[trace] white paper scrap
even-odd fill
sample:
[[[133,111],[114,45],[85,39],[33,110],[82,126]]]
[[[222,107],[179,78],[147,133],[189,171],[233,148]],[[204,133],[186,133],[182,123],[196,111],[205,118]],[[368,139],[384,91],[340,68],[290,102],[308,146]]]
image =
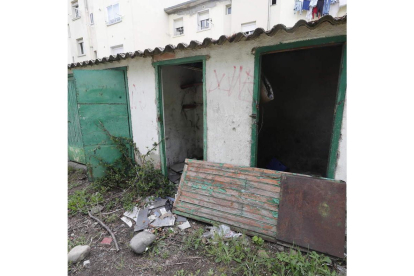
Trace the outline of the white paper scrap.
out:
[[[163,215],[168,212],[166,210],[165,208],[164,208],[162,208],[159,210],[162,216]]]
[[[123,221],[130,227],[132,227],[132,223],[127,217],[124,216],[120,219]]]
[[[135,221],[137,218],[138,213],[139,209],[138,207],[134,206],[132,211],[126,211],[123,215],[130,218]]]
[[[183,230],[191,227],[190,223],[187,221],[182,224],[177,226],[182,230]]]

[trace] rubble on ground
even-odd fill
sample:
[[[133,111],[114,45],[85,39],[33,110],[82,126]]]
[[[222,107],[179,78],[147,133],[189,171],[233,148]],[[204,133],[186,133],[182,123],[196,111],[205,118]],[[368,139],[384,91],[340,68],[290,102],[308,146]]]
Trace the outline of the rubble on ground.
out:
[[[68,254],[68,261],[74,263],[81,261],[87,257],[90,252],[91,249],[89,245],[78,245],[71,249],[69,253]]]

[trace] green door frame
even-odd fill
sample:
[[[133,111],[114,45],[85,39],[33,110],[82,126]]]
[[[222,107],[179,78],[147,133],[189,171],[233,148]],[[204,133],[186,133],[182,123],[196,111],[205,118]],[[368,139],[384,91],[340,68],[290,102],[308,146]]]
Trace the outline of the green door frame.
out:
[[[281,43],[276,45],[260,47],[255,49],[254,72],[254,84],[252,110],[252,117],[255,118],[253,122],[252,129],[251,157],[250,164],[251,167],[257,167],[258,138],[257,123],[259,120],[259,106],[260,84],[261,67],[262,55],[276,52],[300,50],[301,49],[342,44],[343,45],[339,77],[336,102],[334,113],[334,117],[333,132],[331,138],[331,144],[327,172],[327,178],[334,178],[337,162],[337,154],[341,132],[347,81],[346,78],[346,35],[338,36],[301,41],[289,43]]]
[[[207,161],[207,105],[206,84],[206,80],[205,76],[206,72],[206,62],[207,56],[193,56],[195,57],[190,57],[154,62],[153,65],[155,69],[156,85],[157,109],[157,117],[159,133],[160,141],[160,151],[161,167],[162,173],[166,176],[168,176],[167,162],[166,157],[164,124],[163,109],[162,80],[161,71],[161,67],[165,65],[178,65],[187,63],[202,62],[203,68],[202,77],[203,75],[203,159]]]

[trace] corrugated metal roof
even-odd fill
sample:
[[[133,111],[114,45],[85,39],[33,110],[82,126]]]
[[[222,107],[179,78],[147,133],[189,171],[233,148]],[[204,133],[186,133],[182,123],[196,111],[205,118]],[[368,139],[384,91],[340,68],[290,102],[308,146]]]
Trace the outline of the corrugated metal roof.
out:
[[[175,51],[176,50],[186,50],[190,49],[192,50],[205,48],[211,45],[222,45],[227,42],[229,43],[233,43],[252,40],[257,38],[261,35],[264,34],[271,37],[275,36],[278,32],[282,30],[288,33],[294,33],[299,27],[305,26],[311,30],[317,28],[324,23],[328,22],[332,25],[337,25],[346,24],[347,19],[347,15],[339,18],[334,18],[329,15],[327,15],[316,21],[308,22],[301,20],[296,23],[293,27],[289,28],[282,24],[275,25],[270,31],[266,31],[262,28],[256,28],[252,34],[246,36],[242,31],[231,36],[222,35],[217,40],[210,38],[206,38],[200,43],[199,41],[193,40],[188,44],[184,43],[180,43],[176,46],[170,44],[163,47],[157,47],[154,49],[148,49],[141,51],[130,52],[114,55],[100,59],[89,60],[85,61],[68,64],[69,69],[77,67],[97,65],[98,64],[122,60],[129,58],[142,57],[148,57],[156,55]]]

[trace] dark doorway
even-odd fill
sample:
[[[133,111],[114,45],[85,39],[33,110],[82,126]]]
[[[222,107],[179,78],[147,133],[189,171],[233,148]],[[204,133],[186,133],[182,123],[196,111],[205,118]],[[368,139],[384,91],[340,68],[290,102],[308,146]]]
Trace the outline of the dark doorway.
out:
[[[322,47],[282,52],[263,55],[261,65],[261,75],[266,77],[273,91],[273,99],[261,97],[259,112],[260,112],[258,150],[258,167],[326,177],[333,128],[334,112],[337,93],[342,51],[342,45]]]
[[[168,174],[171,181],[178,182],[184,166],[184,162],[186,158],[197,159],[202,160],[204,146],[203,137],[203,67],[201,62],[192,63],[177,65],[165,65],[161,67],[163,108],[164,120],[164,130],[166,150],[166,162],[168,170]]]

